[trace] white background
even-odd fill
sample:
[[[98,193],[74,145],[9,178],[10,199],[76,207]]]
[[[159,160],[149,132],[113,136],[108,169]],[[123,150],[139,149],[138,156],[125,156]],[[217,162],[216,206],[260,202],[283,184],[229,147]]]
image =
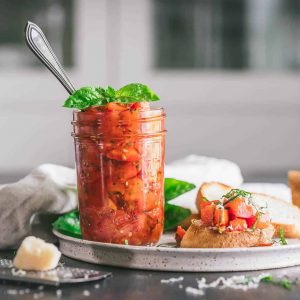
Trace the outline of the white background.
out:
[[[130,82],[142,82],[148,84],[161,98],[160,104],[166,108],[168,133],[167,138],[167,162],[192,153],[231,159],[240,165],[244,174],[251,176],[258,174],[273,176],[282,175],[289,169],[300,168],[300,73],[276,72],[218,72],[196,71],[159,71],[153,67],[153,10],[150,0],[113,0],[77,0],[75,7],[75,67],[67,71],[77,87],[84,85],[111,85],[117,87]],[[74,167],[73,142],[71,136],[71,111],[60,106],[68,95],[47,70],[15,69],[13,70],[0,70],[0,131],[1,137],[0,174],[23,174],[41,163],[50,162]]]

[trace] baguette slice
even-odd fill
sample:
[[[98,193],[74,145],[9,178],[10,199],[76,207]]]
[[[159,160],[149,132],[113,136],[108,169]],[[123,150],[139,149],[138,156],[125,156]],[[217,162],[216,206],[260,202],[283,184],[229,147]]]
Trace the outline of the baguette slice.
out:
[[[289,185],[291,189],[292,196],[292,200],[293,204],[300,208],[300,171],[292,170],[288,172]]]
[[[202,224],[201,220],[193,220],[191,225],[183,237],[180,244],[180,248],[230,248],[251,247],[268,244],[272,243],[272,238],[274,233],[274,229],[272,225],[265,229],[257,229],[253,231],[233,232],[228,232],[220,233]]]
[[[252,193],[253,201],[259,206],[263,207],[267,207],[271,220],[271,222],[275,229],[275,236],[279,236],[279,229],[283,227],[284,233],[285,238],[300,238],[300,210],[298,207],[283,200],[275,197],[259,193]],[[209,200],[213,200],[220,199],[221,197],[232,189],[232,187],[216,182],[211,182],[209,183],[204,183],[200,188],[197,195],[196,203],[199,210],[201,200],[205,197]]]

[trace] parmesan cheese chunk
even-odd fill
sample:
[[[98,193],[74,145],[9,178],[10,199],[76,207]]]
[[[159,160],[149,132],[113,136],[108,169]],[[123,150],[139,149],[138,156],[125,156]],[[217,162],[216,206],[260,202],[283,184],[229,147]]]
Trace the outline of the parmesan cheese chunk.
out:
[[[48,243],[41,239],[33,236],[29,236],[24,239],[19,248],[13,262],[15,268],[26,270],[44,271],[54,269],[58,264],[61,254],[55,245]]]

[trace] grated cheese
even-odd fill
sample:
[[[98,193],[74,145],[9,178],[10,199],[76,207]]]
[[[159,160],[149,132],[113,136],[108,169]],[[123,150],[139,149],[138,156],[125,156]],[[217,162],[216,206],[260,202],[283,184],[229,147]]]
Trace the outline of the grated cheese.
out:
[[[237,276],[233,276],[226,279],[224,277],[220,277],[214,281],[213,280],[210,284],[206,282],[206,278],[197,279],[197,282],[198,288],[188,287],[187,286],[185,290],[187,294],[196,295],[204,295],[206,289],[213,288],[223,289],[227,288],[231,288],[233,289],[246,291],[250,289],[254,289],[259,287],[260,282],[262,278],[263,278],[270,275],[268,274],[260,274],[260,275],[251,277],[243,275]]]
[[[173,283],[180,282],[184,280],[184,277],[181,276],[177,278],[161,279],[161,283]]]
[[[90,296],[90,292],[88,290],[84,290],[83,293],[84,296]]]
[[[7,294],[12,295],[17,295],[18,293],[18,291],[17,290],[9,289],[8,291],[7,289]]]
[[[198,296],[202,296],[204,295],[204,291],[196,288],[190,287],[186,287],[186,290],[185,288],[186,293],[191,295]]]
[[[62,290],[58,289],[57,291],[56,289],[56,295],[59,299],[60,298],[62,294]]]
[[[19,269],[12,268],[11,270],[12,274],[12,275],[19,276],[25,276],[26,275],[26,271]]]

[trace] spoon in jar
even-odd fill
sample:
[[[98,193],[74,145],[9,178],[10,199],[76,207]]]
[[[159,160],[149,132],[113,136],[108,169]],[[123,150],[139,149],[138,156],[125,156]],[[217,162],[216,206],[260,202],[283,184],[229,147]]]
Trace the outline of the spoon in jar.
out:
[[[29,21],[28,21],[25,27],[25,40],[27,44],[30,49],[39,59],[53,74],[60,82],[68,92],[71,95],[75,90],[74,86],[66,74],[62,66],[56,56],[45,36],[41,29],[35,24]]]

